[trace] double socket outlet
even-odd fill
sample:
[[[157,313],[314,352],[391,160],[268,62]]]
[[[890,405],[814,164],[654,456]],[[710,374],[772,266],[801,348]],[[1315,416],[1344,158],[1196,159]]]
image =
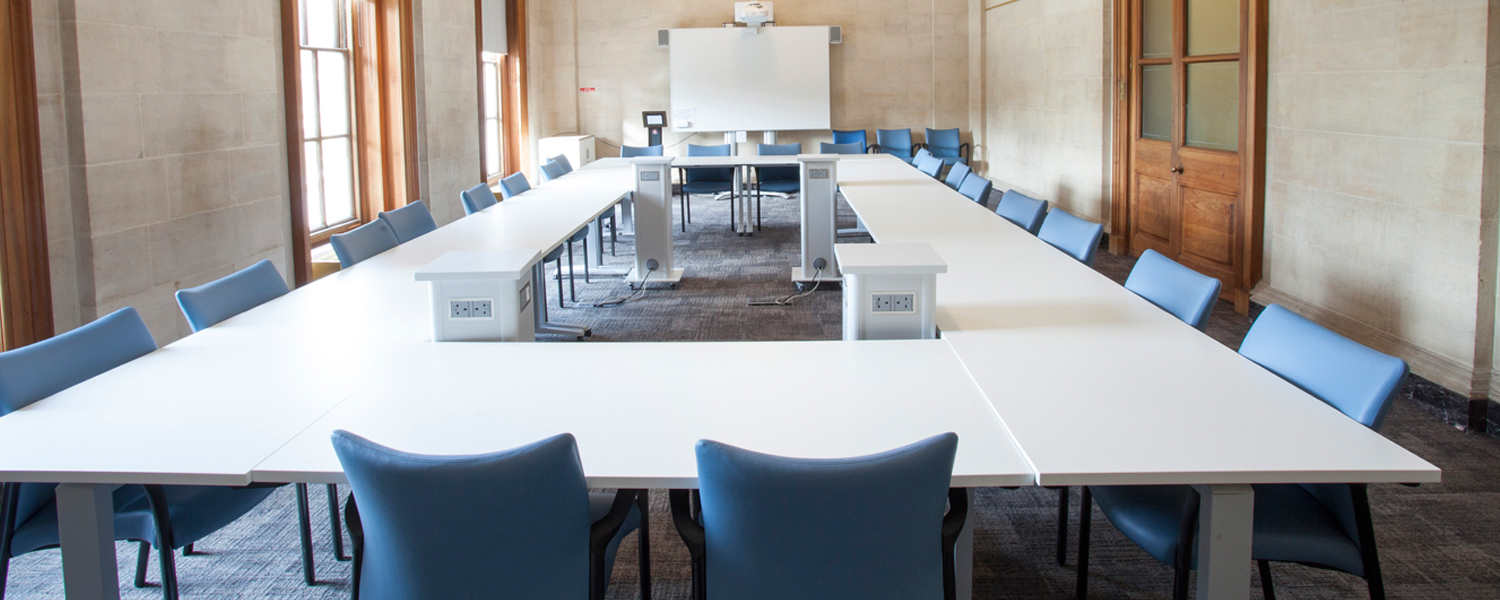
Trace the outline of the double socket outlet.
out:
[[[882,293],[871,294],[871,312],[882,313],[914,313],[915,293],[888,294]]]
[[[461,300],[455,299],[450,301],[450,319],[484,319],[493,318],[493,299],[467,299]]]

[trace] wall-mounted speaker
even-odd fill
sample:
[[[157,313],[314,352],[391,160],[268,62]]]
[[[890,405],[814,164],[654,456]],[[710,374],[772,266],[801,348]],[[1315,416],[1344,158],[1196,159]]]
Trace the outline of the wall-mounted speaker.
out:
[[[842,30],[841,26],[830,26],[830,44],[842,44]]]
[[[658,32],[658,47],[669,47],[670,30],[664,29],[660,29]]]

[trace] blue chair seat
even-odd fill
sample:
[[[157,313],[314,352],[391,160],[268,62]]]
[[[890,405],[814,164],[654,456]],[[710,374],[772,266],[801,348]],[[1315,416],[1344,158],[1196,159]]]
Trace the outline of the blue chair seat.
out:
[[[769,180],[759,182],[759,188],[763,191],[786,193],[796,193],[800,191],[800,181],[794,180]]]
[[[1302,485],[1255,485],[1254,520],[1252,555],[1258,560],[1300,563],[1332,568],[1363,577],[1364,571],[1360,549],[1344,530],[1337,517]],[[1189,486],[1090,487],[1093,498],[1116,529],[1156,559],[1172,565],[1178,544],[1177,533],[1183,509],[1188,502],[1197,502],[1197,494]],[[1197,553],[1195,549],[1190,556],[1195,569]]]
[[[727,192],[733,189],[732,182],[706,181],[695,181],[683,184],[681,188],[683,192],[691,194],[703,194]]]

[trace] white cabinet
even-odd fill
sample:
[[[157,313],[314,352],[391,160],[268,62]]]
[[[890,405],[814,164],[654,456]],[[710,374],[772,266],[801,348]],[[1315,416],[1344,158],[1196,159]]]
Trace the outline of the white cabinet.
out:
[[[566,156],[573,168],[579,168],[595,161],[595,137],[591,135],[563,135],[540,139],[538,143],[538,165],[559,154]]]

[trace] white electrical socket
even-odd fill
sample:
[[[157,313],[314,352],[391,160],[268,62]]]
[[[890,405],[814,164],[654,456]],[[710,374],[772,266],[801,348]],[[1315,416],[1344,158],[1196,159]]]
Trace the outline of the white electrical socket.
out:
[[[480,299],[471,301],[471,310],[470,314],[471,318],[491,318],[493,314],[492,310],[493,300],[489,299]]]
[[[892,309],[892,297],[888,294],[871,294],[872,301],[871,308],[871,312],[890,312]]]
[[[914,294],[907,293],[905,294],[897,294],[891,295],[891,312],[910,313],[914,312]]]
[[[450,319],[466,319],[471,317],[472,303],[466,300],[450,300]]]

